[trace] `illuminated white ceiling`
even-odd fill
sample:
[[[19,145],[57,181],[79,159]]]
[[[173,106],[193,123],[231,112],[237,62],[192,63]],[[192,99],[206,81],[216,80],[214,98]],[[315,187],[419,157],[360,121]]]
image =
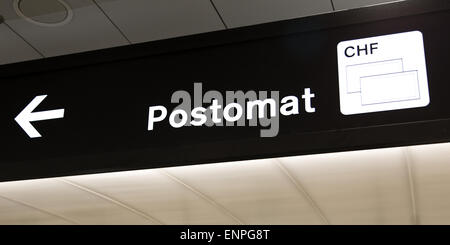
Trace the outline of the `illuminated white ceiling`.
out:
[[[0,183],[0,224],[450,224],[450,143],[336,153],[267,159],[122,172]]]
[[[0,14],[4,17],[5,21],[0,28],[0,64],[5,64],[40,58],[100,49],[130,44],[226,29],[274,21],[294,18],[388,2],[393,0],[237,0],[194,0],[190,1],[174,0],[41,0],[37,1],[29,0],[0,0]]]

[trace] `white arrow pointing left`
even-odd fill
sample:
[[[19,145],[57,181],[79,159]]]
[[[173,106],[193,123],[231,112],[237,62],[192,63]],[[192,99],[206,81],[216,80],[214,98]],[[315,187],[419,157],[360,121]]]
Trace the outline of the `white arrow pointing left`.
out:
[[[27,133],[30,138],[42,137],[40,133],[32,126],[30,122],[46,120],[62,118],[64,117],[64,109],[50,110],[46,111],[34,112],[33,111],[48,95],[41,95],[36,97],[16,116],[15,120],[23,130]]]

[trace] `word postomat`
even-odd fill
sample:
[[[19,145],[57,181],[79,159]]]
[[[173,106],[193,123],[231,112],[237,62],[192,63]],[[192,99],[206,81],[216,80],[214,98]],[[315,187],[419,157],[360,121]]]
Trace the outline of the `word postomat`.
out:
[[[214,126],[255,126],[259,125],[266,128],[261,130],[261,137],[273,137],[277,135],[279,131],[279,115],[287,116],[300,114],[300,101],[303,100],[303,105],[305,113],[313,113],[317,110],[313,105],[312,99],[316,97],[310,88],[305,88],[299,99],[297,96],[292,95],[284,97],[279,101],[279,91],[270,91],[270,97],[268,97],[268,91],[248,91],[244,93],[243,91],[226,91],[225,101],[222,95],[219,91],[212,90],[202,94],[202,83],[194,83],[194,98],[192,99],[189,92],[181,90],[177,91],[172,94],[171,102],[179,104],[169,115],[166,107],[162,105],[150,106],[148,120],[148,131],[154,130],[156,124],[168,118],[169,124],[174,128],[180,128],[184,126],[201,126],[205,125],[209,127]],[[192,108],[192,100],[194,103],[194,108]]]

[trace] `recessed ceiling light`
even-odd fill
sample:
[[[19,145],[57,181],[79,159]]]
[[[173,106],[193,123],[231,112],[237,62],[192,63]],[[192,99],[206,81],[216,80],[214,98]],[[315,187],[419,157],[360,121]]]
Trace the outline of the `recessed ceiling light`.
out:
[[[73,12],[71,8],[67,3],[62,0],[40,0],[38,1],[34,0],[14,0],[13,5],[15,12],[21,17],[27,21],[36,25],[48,27],[52,27],[61,26],[66,24],[71,21],[73,16]]]

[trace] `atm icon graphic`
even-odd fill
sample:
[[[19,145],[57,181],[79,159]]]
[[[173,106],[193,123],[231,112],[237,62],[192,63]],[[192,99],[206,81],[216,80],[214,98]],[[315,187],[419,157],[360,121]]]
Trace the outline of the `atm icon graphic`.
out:
[[[339,88],[341,113],[347,115],[412,108],[428,106],[429,102],[428,84],[424,49],[422,33],[418,31],[409,32],[341,42],[337,46],[338,54]],[[372,47],[376,44],[377,49],[371,49],[371,52],[367,52],[363,55],[348,55],[348,49],[355,46]]]

